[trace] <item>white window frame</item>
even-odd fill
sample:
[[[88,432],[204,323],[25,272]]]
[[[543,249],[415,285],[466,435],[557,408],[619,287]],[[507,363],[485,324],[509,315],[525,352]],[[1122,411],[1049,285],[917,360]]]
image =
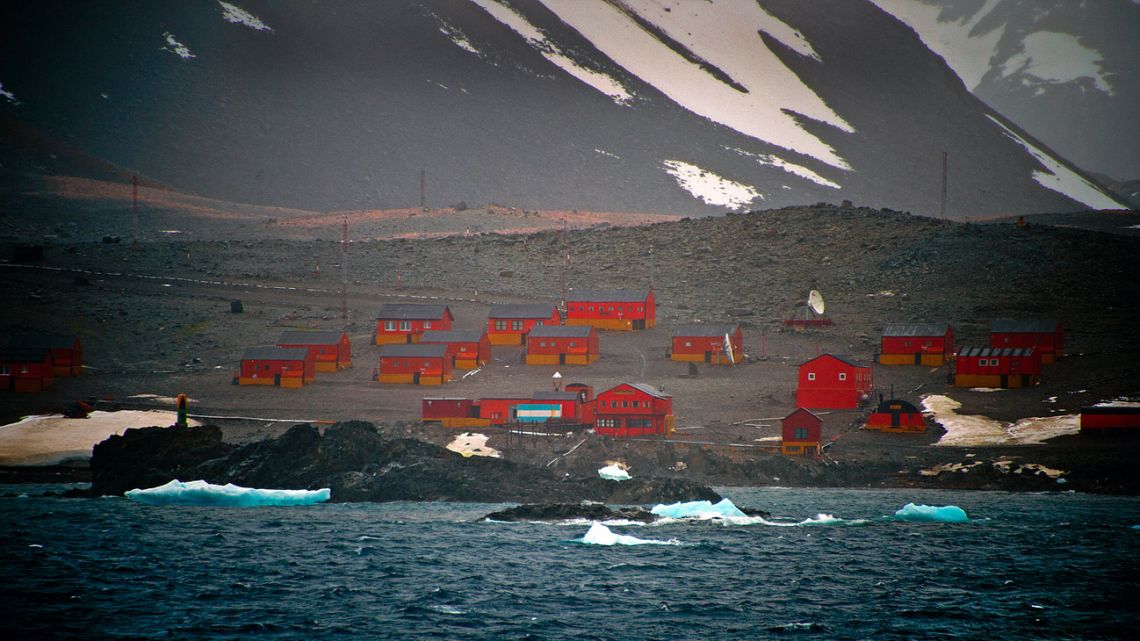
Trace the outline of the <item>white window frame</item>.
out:
[[[807,380],[811,381],[815,381],[816,380],[816,376],[815,372],[808,372],[807,375]]]

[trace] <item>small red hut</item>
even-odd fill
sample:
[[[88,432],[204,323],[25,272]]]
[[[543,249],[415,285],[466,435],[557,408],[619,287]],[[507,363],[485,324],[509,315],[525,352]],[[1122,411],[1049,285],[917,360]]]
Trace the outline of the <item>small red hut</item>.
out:
[[[306,348],[314,355],[316,371],[321,372],[333,372],[352,366],[351,342],[346,333],[339,331],[284,331],[277,341],[277,347],[296,348]]]
[[[452,379],[452,360],[448,353],[448,347],[444,344],[388,344],[382,348],[376,380],[381,383],[392,383],[426,385],[439,385]]]
[[[306,348],[287,348],[272,346],[246,348],[241,360],[237,383],[241,385],[270,385],[291,388],[297,388],[310,383],[315,379],[316,371],[315,356]]]
[[[51,359],[54,377],[64,377],[77,376],[82,373],[83,361],[83,350],[81,341],[77,336],[71,335],[41,334],[18,334],[10,336],[7,347],[18,348],[47,349],[51,352]]]
[[[54,378],[51,350],[43,347],[0,347],[0,390],[11,390],[19,392],[42,392],[50,386]]]
[[[822,434],[822,419],[806,409],[798,408],[782,420],[781,454],[799,456],[817,456],[821,452]]]
[[[487,334],[492,345],[522,345],[526,335],[535,325],[561,325],[561,317],[554,304],[496,304],[491,306],[488,316]]]
[[[394,303],[383,305],[378,313],[375,340],[375,344],[381,345],[395,343],[416,343],[425,330],[451,330],[454,318],[447,305],[439,304],[424,304]]]
[[[812,409],[855,409],[868,400],[873,387],[872,368],[829,354],[823,354],[799,366],[796,402],[798,407]]]
[[[921,365],[935,367],[943,365],[953,354],[953,329],[949,323],[901,323],[887,324],[882,333],[879,363],[886,365]]]
[[[895,433],[921,433],[925,432],[926,427],[923,415],[912,403],[898,399],[892,399],[884,400],[880,394],[880,401],[875,411],[868,418],[864,429]]]
[[[595,418],[594,423],[596,432],[603,435],[621,437],[644,436],[658,434],[667,436],[673,433],[675,425],[672,407],[672,397],[649,385],[624,383],[598,394],[594,412]]]
[[[1094,406],[1081,408],[1079,418],[1079,430],[1081,435],[1114,435],[1135,437],[1140,435],[1140,406],[1117,406]]]
[[[600,357],[598,332],[593,326],[560,326],[540,325],[531,329],[526,338],[526,365],[588,365]]]
[[[954,367],[954,386],[961,387],[1019,388],[1035,385],[1040,382],[1041,368],[1040,356],[1033,348],[1007,348],[967,347],[961,349],[956,357]]]
[[[675,361],[702,362],[725,365],[733,365],[743,360],[743,344],[742,331],[739,325],[727,324],[691,324],[677,327],[673,332],[670,358]]]
[[[1031,348],[1038,353],[1042,364],[1052,363],[1064,355],[1064,337],[1063,326],[1059,321],[1050,319],[1035,319],[1023,320],[1000,319],[992,321],[990,336],[990,348]]]
[[[590,325],[599,329],[627,331],[647,329],[656,326],[655,300],[652,290],[575,290],[568,295],[566,302],[566,325]]]
[[[454,368],[470,370],[483,366],[491,360],[492,345],[486,332],[479,330],[430,330],[424,332],[419,339],[419,344],[442,344],[448,346],[448,353]]]

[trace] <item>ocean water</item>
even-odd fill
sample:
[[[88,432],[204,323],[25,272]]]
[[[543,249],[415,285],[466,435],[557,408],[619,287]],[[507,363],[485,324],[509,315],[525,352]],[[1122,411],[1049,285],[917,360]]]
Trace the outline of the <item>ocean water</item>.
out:
[[[4,639],[659,639],[1140,639],[1140,499],[1072,494],[720,488],[737,505],[770,510],[771,520],[674,522],[659,525],[490,523],[478,519],[503,505],[427,503],[355,504],[245,508],[151,506],[123,499],[0,498],[0,628]],[[970,516],[967,523],[911,522],[894,519],[895,511],[909,503],[960,506]],[[617,536],[587,539],[590,530]]]

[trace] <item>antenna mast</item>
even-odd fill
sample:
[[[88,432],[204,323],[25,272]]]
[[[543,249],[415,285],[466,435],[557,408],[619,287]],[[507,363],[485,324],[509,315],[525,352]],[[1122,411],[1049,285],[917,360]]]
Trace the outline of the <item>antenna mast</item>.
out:
[[[348,224],[346,215],[343,219],[342,252],[342,262],[341,260],[342,272],[341,305],[341,318],[347,322],[347,294],[348,272]]]

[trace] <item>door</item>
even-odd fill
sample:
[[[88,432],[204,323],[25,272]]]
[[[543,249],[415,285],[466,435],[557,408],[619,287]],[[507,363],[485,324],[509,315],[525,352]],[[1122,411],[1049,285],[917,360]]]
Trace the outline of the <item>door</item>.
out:
[[[891,427],[896,427],[894,428],[900,427],[901,423],[901,413],[892,413],[891,418]]]
[[[645,319],[637,319],[631,322],[634,330],[645,330]]]
[[[921,365],[922,363],[922,353],[917,351],[914,355],[914,364],[917,365]]]
[[[1009,376],[1003,373],[1000,377],[1000,387],[1005,388],[1009,388]]]
[[[277,372],[274,376],[274,385],[276,386],[280,386],[281,384],[281,374]]]
[[[420,383],[421,373],[416,371],[413,375],[413,383],[418,385]]]
[[[706,351],[705,354],[704,358],[704,362],[709,363],[713,362],[712,361],[712,352],[710,351]]]
[[[559,364],[561,365],[565,365],[566,363],[566,354],[562,352],[559,356]]]

